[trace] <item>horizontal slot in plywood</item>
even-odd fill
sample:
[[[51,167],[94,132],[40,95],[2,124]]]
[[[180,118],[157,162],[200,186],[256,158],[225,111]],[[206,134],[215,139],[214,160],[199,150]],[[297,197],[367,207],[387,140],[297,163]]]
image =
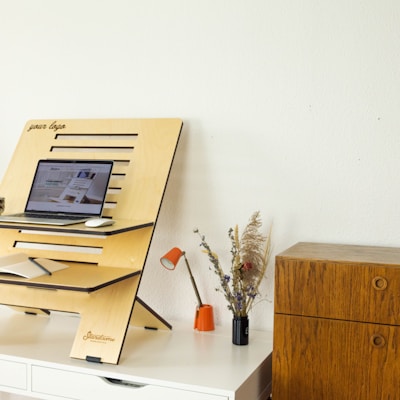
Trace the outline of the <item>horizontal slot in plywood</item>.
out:
[[[74,133],[76,134],[56,134],[55,137],[56,140],[93,140],[97,141],[108,140],[112,141],[119,140],[135,140],[139,133],[123,133],[125,134],[113,133],[112,135],[108,134],[100,134],[96,133],[88,134]]]
[[[30,242],[16,241],[13,247],[20,249],[26,249],[47,251],[74,252],[89,254],[102,254],[102,247],[92,246],[65,245],[59,244],[55,244],[36,242]]]
[[[50,150],[52,152],[96,152],[96,153],[100,152],[111,153],[109,152],[116,153],[129,153],[133,152],[134,148],[135,147],[111,147],[91,146],[52,146]]]

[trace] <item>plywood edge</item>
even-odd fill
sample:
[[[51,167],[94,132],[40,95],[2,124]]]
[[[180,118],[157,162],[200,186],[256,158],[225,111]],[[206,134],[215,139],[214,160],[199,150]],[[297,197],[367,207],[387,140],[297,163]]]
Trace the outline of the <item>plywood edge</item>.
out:
[[[130,321],[130,325],[138,327],[142,327],[146,329],[154,329],[171,330],[173,326],[169,323],[158,314],[141,299],[137,295],[135,302],[134,307]]]

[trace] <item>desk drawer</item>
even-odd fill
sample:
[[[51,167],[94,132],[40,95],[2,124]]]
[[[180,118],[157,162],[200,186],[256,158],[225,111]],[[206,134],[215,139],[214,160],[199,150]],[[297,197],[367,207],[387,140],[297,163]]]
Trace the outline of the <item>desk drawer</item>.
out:
[[[27,389],[27,369],[26,364],[16,362],[0,360],[0,386],[10,387],[25,390]]]
[[[277,256],[275,276],[275,313],[311,316],[396,325],[400,325],[400,267],[391,265],[391,266],[354,263],[338,263],[327,261],[323,262],[315,261],[286,259]]]
[[[227,400],[227,397],[177,389],[154,385],[144,385],[132,382],[111,381],[98,376],[85,374],[37,366],[32,366],[32,392],[55,396],[65,399],[88,400],[108,398],[106,399],[131,400],[153,400],[157,399],[172,400]]]

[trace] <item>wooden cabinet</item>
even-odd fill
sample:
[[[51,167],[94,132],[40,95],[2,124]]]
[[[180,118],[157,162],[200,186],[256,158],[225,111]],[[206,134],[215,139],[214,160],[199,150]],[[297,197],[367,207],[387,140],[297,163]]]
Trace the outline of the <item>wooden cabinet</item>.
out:
[[[381,399],[400,399],[400,351],[400,249],[366,246],[337,245],[310,243],[299,243],[276,257],[273,365],[273,400],[303,399],[307,400],[352,399],[374,400]]]

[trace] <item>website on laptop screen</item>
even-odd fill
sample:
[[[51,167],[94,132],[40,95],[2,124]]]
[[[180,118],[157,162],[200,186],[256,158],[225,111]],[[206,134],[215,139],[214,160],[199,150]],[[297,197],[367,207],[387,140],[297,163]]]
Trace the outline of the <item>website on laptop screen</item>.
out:
[[[44,160],[39,162],[27,204],[26,211],[31,212],[35,211],[69,213],[96,215],[100,215],[107,190],[109,180],[112,167],[112,162],[85,162],[81,161],[67,162],[57,162]]]

